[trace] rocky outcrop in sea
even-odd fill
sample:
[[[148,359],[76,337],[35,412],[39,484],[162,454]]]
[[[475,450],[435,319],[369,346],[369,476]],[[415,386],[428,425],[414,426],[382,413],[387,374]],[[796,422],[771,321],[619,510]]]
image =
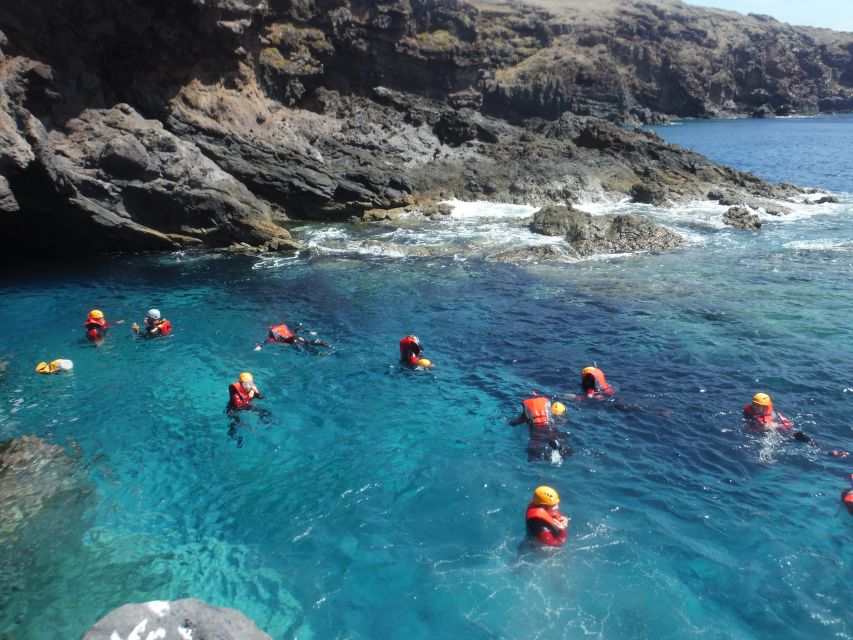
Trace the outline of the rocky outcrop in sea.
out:
[[[540,209],[534,216],[530,226],[531,231],[552,236],[562,236],[578,257],[585,257],[596,254],[630,253],[644,251],[664,251],[676,248],[683,244],[683,237],[641,216],[630,214],[623,215],[611,214],[592,216],[591,214],[563,206],[548,206]]]
[[[297,248],[287,228],[296,220],[384,219],[384,212],[428,206],[446,197],[537,204],[628,198],[663,206],[724,191],[736,198],[786,199],[800,192],[795,186],[777,185],[715,164],[700,155],[669,145],[652,133],[622,130],[612,122],[659,120],[662,115],[742,114],[766,106],[776,113],[844,107],[848,94],[852,46],[842,34],[794,28],[758,16],[739,21],[735,15],[658,0],[641,3],[605,2],[582,12],[493,0],[332,1],[327,3],[213,0],[152,5],[121,0],[105,4],[87,0],[10,0],[0,14],[0,234],[14,240],[14,252],[37,256],[89,251],[234,247],[276,251]]]

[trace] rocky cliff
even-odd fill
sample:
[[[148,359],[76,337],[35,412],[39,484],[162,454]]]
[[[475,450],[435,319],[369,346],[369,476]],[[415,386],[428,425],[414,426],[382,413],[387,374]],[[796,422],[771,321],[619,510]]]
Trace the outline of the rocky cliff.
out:
[[[852,39],[832,32],[792,28],[767,19],[687,7],[676,1],[537,3],[446,0],[113,0],[7,0],[0,9],[0,234],[14,240],[14,250],[67,255],[68,251],[218,247],[242,243],[274,251],[294,248],[286,223],[293,219],[343,220],[450,196],[534,203],[632,195],[638,200],[660,203],[705,197],[710,189],[770,197],[787,197],[795,192],[719,166],[643,132],[627,132],[606,121],[653,120],[661,116],[805,112],[850,106]]]

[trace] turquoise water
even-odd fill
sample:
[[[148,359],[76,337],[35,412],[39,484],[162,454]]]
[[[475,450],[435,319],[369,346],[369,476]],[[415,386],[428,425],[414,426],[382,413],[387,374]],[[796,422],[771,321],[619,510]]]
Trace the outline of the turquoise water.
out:
[[[78,638],[96,619],[125,602],[192,597],[245,612],[275,638],[605,638],[853,638],[850,612],[853,520],[838,501],[853,464],[826,454],[827,448],[853,449],[853,286],[853,197],[841,192],[842,205],[800,206],[786,219],[769,218],[758,235],[721,227],[722,207],[702,203],[669,211],[616,203],[611,208],[641,210],[687,235],[688,245],[674,253],[543,264],[507,264],[488,258],[508,242],[541,243],[518,226],[529,209],[471,204],[439,224],[410,220],[389,227],[302,227],[296,234],[313,249],[291,259],[182,255],[117,257],[6,276],[0,301],[0,360],[7,362],[0,386],[0,438],[32,432],[67,447],[87,472],[95,493],[50,503],[20,541],[4,544],[0,581],[0,633],[15,639]],[[576,454],[559,466],[527,462],[525,429],[507,427],[530,390],[574,391],[580,368],[594,361],[605,370],[623,404],[570,404],[566,426]],[[523,513],[533,487],[554,485],[571,520],[568,546],[554,553],[525,551]],[[739,410],[759,388],[773,394],[777,407],[822,444],[815,449],[745,434]],[[176,326],[171,337],[148,342],[134,339],[128,326],[114,327],[100,349],[81,340],[86,311],[101,307],[109,320],[138,321],[154,305]],[[252,371],[272,420],[244,419],[242,448],[227,433],[227,387],[242,370]],[[313,355],[275,345],[253,352],[270,323],[300,321],[337,347],[330,355]],[[437,368],[428,373],[399,369],[396,342],[407,333],[417,333]],[[35,376],[36,362],[59,357],[75,361],[71,375]],[[831,189],[815,173],[779,177]]]

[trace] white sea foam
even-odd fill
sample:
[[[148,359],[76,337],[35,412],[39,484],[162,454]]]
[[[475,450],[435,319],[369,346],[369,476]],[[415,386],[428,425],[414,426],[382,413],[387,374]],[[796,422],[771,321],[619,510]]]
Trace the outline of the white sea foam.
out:
[[[539,261],[534,252],[526,260],[524,248],[552,245],[558,250],[548,259],[575,262],[581,260],[608,261],[621,259],[631,254],[598,255],[580,259],[563,238],[537,234],[529,230],[526,223],[539,208],[532,206],[481,201],[471,202],[451,200],[445,202],[454,208],[449,215],[428,218],[417,212],[374,225],[305,225],[293,229],[294,236],[311,252],[322,255],[341,255],[350,254],[391,259],[434,257],[446,257],[458,261],[474,258],[489,258],[520,250],[520,260]],[[723,223],[722,218],[728,207],[711,201],[696,201],[673,207],[663,207],[634,203],[627,198],[616,202],[599,202],[574,205],[579,209],[594,215],[634,213],[646,217],[681,235],[689,246],[715,245],[742,242],[744,237]],[[841,212],[851,212],[851,205],[841,204],[816,205],[800,203],[780,203],[793,212],[782,216],[769,215],[762,209],[757,212],[762,221],[770,225],[828,215],[832,217]],[[811,244],[787,244],[786,248],[846,250],[850,243],[842,240],[826,247],[809,240]],[[273,268],[283,266],[292,258],[277,257],[259,260],[254,268]]]
[[[786,242],[783,247],[799,251],[845,251],[853,248],[853,240],[820,239],[814,240],[807,240]]]

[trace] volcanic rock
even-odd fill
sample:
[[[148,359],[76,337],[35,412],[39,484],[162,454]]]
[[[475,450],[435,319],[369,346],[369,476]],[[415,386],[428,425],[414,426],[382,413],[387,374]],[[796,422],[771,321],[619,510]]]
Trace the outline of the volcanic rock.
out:
[[[675,0],[578,2],[491,0],[331,0],[321,3],[217,0],[150,5],[126,0],[8,0],[0,14],[0,234],[21,250],[94,250],[220,247],[244,243],[256,248],[296,246],[283,225],[289,220],[343,221],[373,210],[393,210],[420,199],[487,196],[490,200],[534,204],[626,197],[660,206],[701,198],[712,188],[754,198],[783,200],[801,194],[796,187],[775,185],[668,144],[649,131],[625,131],[612,123],[661,121],[667,117],[807,113],[853,104],[853,36],[781,24],[769,19],[685,5]]]
[[[580,257],[604,253],[630,253],[642,251],[664,251],[673,249],[683,244],[683,237],[641,216],[630,214],[621,215],[611,214],[596,216],[564,206],[542,207],[535,215],[530,227],[531,231],[548,235],[562,235]]]
[[[198,640],[272,640],[270,636],[259,629],[252,621],[237,610],[212,606],[195,599],[183,599],[174,601],[157,601],[138,604],[126,604],[112,611],[90,628],[83,636],[83,640],[114,640],[118,638],[156,638],[160,640],[184,640],[191,638]]]
[[[728,225],[737,228],[749,230],[758,230],[762,225],[759,216],[746,207],[742,206],[735,206],[729,208],[723,215],[723,222]]]

